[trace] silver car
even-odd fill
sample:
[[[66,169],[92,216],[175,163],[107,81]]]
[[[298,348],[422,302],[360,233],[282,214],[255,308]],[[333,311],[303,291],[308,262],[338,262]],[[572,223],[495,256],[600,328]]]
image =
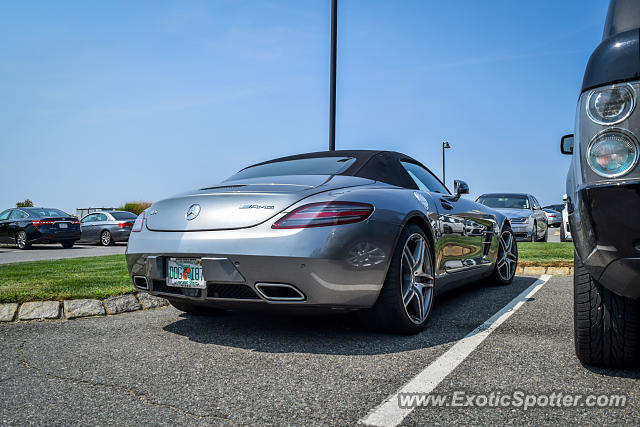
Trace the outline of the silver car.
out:
[[[496,284],[509,284],[513,280],[518,260],[517,245],[507,217],[500,213],[460,196],[470,191],[464,182],[456,180],[454,195],[426,168],[417,161],[401,153],[363,150],[311,153],[272,160],[245,168],[224,182],[156,202],[136,219],[126,252],[128,267],[135,287],[166,298],[178,309],[192,313],[209,312],[213,310],[260,307],[274,310],[322,308],[340,311],[359,309],[369,325],[392,332],[405,334],[418,332],[424,328],[436,294],[486,277]]]
[[[482,194],[476,201],[481,204],[497,210],[507,216],[510,220],[513,231],[518,241],[527,241],[536,242],[540,241],[547,242],[547,237],[548,223],[547,216],[535,197],[529,194],[511,193]]]
[[[109,246],[119,242],[125,242],[129,240],[130,233],[137,216],[131,212],[121,211],[102,211],[92,213],[82,218],[80,222],[81,234],[81,239],[79,243],[98,243],[104,246]]]
[[[550,227],[560,227],[560,226],[562,222],[562,215],[560,211],[558,211],[551,209],[547,208],[543,208],[544,213],[546,214],[548,225]]]

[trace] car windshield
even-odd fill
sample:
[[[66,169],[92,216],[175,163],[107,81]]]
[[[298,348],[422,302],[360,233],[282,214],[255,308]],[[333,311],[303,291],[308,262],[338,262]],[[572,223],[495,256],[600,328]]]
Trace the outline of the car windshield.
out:
[[[477,202],[486,206],[493,208],[505,208],[526,209],[530,209],[529,201],[527,196],[522,195],[483,195],[478,198]]]
[[[308,158],[275,162],[252,166],[242,170],[230,177],[227,181],[243,179],[277,176],[292,175],[334,175],[342,173],[355,162],[355,158],[349,157],[319,157],[317,158]]]
[[[70,215],[62,211],[57,209],[43,208],[33,208],[29,209],[25,209],[29,214],[33,216],[44,217],[69,217]]]
[[[117,220],[126,220],[131,219],[135,220],[138,216],[133,213],[129,212],[122,211],[124,212],[111,212],[111,215]]]

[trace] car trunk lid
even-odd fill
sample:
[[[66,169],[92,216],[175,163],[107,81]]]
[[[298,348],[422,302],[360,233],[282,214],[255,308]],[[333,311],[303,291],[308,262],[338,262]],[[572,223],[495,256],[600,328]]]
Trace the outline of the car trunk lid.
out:
[[[273,217],[300,200],[318,193],[335,189],[372,184],[376,181],[351,176],[297,175],[239,180],[205,188],[158,202],[148,209],[147,228],[153,231],[198,231],[232,229],[251,227],[259,224]]]

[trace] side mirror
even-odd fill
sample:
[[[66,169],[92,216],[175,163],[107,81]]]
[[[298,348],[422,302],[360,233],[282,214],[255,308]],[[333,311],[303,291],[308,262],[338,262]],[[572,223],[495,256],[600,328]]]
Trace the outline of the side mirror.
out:
[[[569,155],[573,154],[574,146],[574,134],[570,134],[562,136],[561,141],[560,147],[561,149],[561,153]]]
[[[469,194],[469,187],[467,183],[461,180],[454,180],[454,194],[456,198],[458,198],[463,194]]]

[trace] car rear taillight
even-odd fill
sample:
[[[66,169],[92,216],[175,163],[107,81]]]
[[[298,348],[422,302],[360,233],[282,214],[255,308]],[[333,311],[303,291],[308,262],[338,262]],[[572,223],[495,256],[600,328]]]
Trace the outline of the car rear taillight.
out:
[[[309,204],[296,209],[271,226],[275,229],[283,229],[304,228],[330,226],[353,223],[362,221],[366,219],[370,216],[374,209],[372,205],[366,203],[352,202],[322,202]]]
[[[132,227],[132,232],[139,232],[142,230],[146,214],[144,210],[136,219]]]
[[[38,227],[44,225],[53,225],[54,223],[54,221],[50,220],[33,220],[32,223],[35,227]]]
[[[72,219],[72,224],[75,225],[80,225],[80,220],[76,219],[74,219],[73,221]]]
[[[134,224],[129,222],[126,222],[122,223],[118,223],[118,227],[121,228],[129,228],[133,227]]]

